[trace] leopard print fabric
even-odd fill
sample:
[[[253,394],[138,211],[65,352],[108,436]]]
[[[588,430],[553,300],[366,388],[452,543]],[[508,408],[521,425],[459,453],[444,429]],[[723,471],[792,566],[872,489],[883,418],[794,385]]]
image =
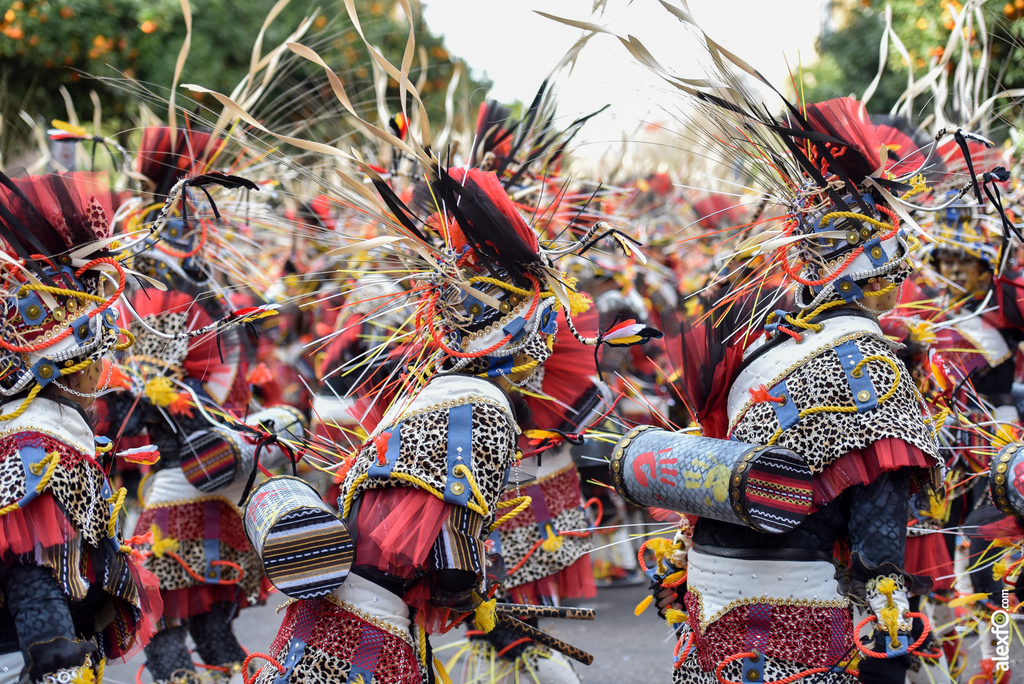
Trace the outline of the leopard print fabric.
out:
[[[672,684],[721,684],[714,669],[706,672],[699,665],[695,647],[691,648],[685,660],[677,667],[672,670]],[[807,670],[808,666],[798,663],[762,655],[765,659],[764,676],[757,681],[775,682]],[[845,672],[824,672],[798,678],[796,681],[802,684],[857,684],[857,678]],[[722,678],[726,681],[743,683],[742,660],[736,660],[725,666],[722,672]],[[690,635],[689,626],[684,626],[680,636],[684,649]]]
[[[26,456],[33,462],[41,460],[22,451],[28,448],[41,449],[44,456],[56,452],[61,458],[43,490],[50,492],[70,523],[86,543],[97,547],[108,539],[107,528],[110,518],[111,506],[101,494],[106,481],[104,473],[91,458],[65,443],[43,433],[20,432],[0,440],[0,508],[24,499],[27,493],[23,460]]]
[[[171,369],[180,369],[188,354],[190,339],[167,339],[157,336],[134,321],[130,326],[131,331],[135,336],[135,342],[131,351],[132,356],[142,363],[147,363],[161,370],[169,364]],[[156,315],[147,316],[146,321],[150,327],[170,335],[176,335],[186,331],[190,315],[188,311],[175,313],[167,312]]]
[[[585,533],[591,524],[581,505],[582,500],[578,473],[574,466],[570,465],[540,482],[525,488],[521,493],[532,496],[534,500],[529,508],[498,528],[499,548],[509,575],[503,586],[506,590],[555,574],[571,565],[592,549],[590,536],[561,535],[557,550],[548,550],[536,545],[543,537],[541,528],[549,524],[556,534],[563,532]],[[516,497],[515,491],[505,495],[506,500]],[[546,521],[538,523],[538,518],[542,518]]]
[[[193,572],[202,577],[207,573],[207,556],[205,548],[205,533],[208,515],[216,515],[219,545],[219,560],[235,563],[242,567],[243,576],[236,588],[246,596],[249,605],[256,605],[260,600],[263,570],[259,556],[246,539],[242,520],[236,509],[228,502],[214,498],[203,502],[188,502],[177,505],[148,507],[140,517],[134,532],[138,535],[146,534],[156,527],[164,540],[176,540],[178,547],[175,552]],[[170,556],[153,554],[146,559],[145,568],[157,575],[161,592],[211,586],[197,580],[187,572],[177,560]],[[237,575],[237,570],[229,566],[220,566],[222,579],[229,580]],[[211,513],[204,504],[212,503],[216,508],[216,513]],[[145,551],[152,551],[152,544],[145,544],[139,547]]]
[[[515,458],[517,427],[511,414],[489,403],[474,403],[472,413],[472,473],[490,512],[485,525],[486,529],[495,518],[495,506],[502,494],[505,475]],[[440,408],[402,419],[400,429],[401,443],[393,471],[414,476],[442,493],[447,488],[448,409]],[[359,476],[366,473],[377,460],[377,446],[372,439],[366,443],[348,474],[342,492],[343,501]],[[357,487],[357,494],[367,489],[401,486],[411,486],[406,481],[392,477],[388,478],[368,478]]]
[[[790,429],[783,431],[775,445],[787,448],[804,457],[814,474],[819,473],[850,451],[863,448],[879,440],[890,438],[904,440],[934,458],[937,454],[937,446],[930,429],[923,421],[919,403],[920,399],[909,372],[884,340],[870,336],[857,338],[856,344],[863,357],[878,355],[894,360],[900,370],[898,388],[893,396],[874,409],[859,413],[822,412],[806,416]],[[784,379],[797,410],[825,406],[854,407],[854,399],[837,353],[830,347],[801,365]],[[732,439],[752,444],[767,444],[780,425],[771,401],[752,405],[741,417],[730,435]],[[870,378],[876,395],[880,397],[889,391],[896,379],[896,375],[888,364],[876,360],[863,366],[863,373]]]
[[[299,601],[290,604],[278,634],[268,651],[280,664],[285,662],[294,636],[305,628],[308,632],[302,654],[287,675],[290,684],[331,684],[348,681],[354,665],[370,672],[363,681],[386,682],[390,684],[421,684],[430,680],[428,673],[408,641],[367,621],[345,609],[334,601],[325,598]],[[256,676],[254,684],[272,684],[281,675],[275,667],[268,665],[262,668]]]

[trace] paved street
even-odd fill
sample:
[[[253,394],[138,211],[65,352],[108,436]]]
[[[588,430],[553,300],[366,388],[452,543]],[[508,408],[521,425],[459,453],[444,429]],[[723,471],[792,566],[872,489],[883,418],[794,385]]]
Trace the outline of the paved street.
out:
[[[586,684],[622,684],[626,682],[643,682],[647,684],[667,684],[670,680],[669,670],[674,642],[668,638],[668,632],[650,608],[641,618],[634,616],[633,611],[637,603],[646,596],[646,588],[641,586],[600,590],[597,599],[579,604],[597,609],[597,619],[593,622],[557,621],[552,620],[542,621],[543,628],[570,643],[592,653],[596,659],[591,667],[578,666]],[[265,650],[275,636],[280,620],[274,609],[285,600],[275,593],[268,606],[245,611],[237,623],[237,630],[243,645],[249,650]],[[144,659],[141,654],[128,663],[108,666],[105,679],[110,684],[132,684]],[[1013,672],[1012,684],[1024,684],[1024,664],[1020,664],[1024,651],[1017,636],[1011,661]],[[446,661],[452,652],[442,645],[461,639],[461,634],[434,641],[439,650],[439,660]],[[975,647],[976,639],[969,639],[968,646]],[[142,676],[144,684],[151,681],[147,674]],[[968,654],[975,656],[976,648],[972,648]]]

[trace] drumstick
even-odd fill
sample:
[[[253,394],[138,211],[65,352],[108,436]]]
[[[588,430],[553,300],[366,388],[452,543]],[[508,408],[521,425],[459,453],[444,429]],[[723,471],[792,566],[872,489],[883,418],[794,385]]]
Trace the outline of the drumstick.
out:
[[[593,655],[585,652],[549,634],[520,621],[513,617],[499,613],[497,617],[498,622],[507,628],[516,633],[529,638],[540,644],[559,652],[570,658],[587,665],[591,665],[594,659]]]
[[[550,618],[580,620],[595,620],[595,609],[585,608],[549,606],[503,603],[498,603],[495,608],[497,613],[522,618]]]

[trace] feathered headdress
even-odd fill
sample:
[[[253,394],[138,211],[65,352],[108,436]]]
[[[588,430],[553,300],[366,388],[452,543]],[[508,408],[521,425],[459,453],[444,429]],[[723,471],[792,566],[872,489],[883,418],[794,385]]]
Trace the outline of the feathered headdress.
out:
[[[17,412],[0,417],[5,420],[20,412],[48,384],[84,369],[113,349],[123,349],[131,344],[131,335],[120,328],[114,304],[125,287],[125,270],[110,250],[112,198],[105,174],[75,173],[12,179],[0,173],[0,238],[3,248],[0,257],[4,262],[0,346],[0,393],[7,397],[26,395]],[[127,335],[129,342],[120,345],[120,336]]]

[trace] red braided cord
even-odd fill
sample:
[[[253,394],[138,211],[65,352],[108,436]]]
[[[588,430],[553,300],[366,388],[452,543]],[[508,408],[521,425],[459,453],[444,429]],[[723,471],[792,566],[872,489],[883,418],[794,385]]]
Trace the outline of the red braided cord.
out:
[[[646,573],[648,569],[645,562],[644,554],[648,544],[650,540],[645,540],[641,545],[638,552],[638,561],[642,571]]]
[[[831,667],[822,666],[801,671],[788,676],[781,679],[770,682],[764,682],[761,684],[790,684],[798,679],[816,674],[831,671]],[[724,679],[721,674],[725,667],[732,661],[744,658],[753,657],[758,655],[752,652],[747,652],[727,657],[716,669],[716,677],[721,684],[743,684],[739,682],[734,682]],[[765,657],[763,654],[757,657]]]
[[[597,512],[593,526],[598,527],[603,518],[603,503],[597,497],[593,497],[584,503],[584,509],[589,508],[593,503],[597,508]]]
[[[244,571],[238,564],[228,561],[218,560],[216,561],[211,561],[209,565],[216,566],[226,566],[231,567],[238,572],[238,576],[230,581],[218,580],[217,585],[234,585],[239,583],[244,576]],[[206,584],[206,579],[199,575],[176,553],[172,551],[166,551],[165,554],[171,557],[179,563],[192,578],[202,583]]]
[[[266,661],[277,669],[280,674],[284,674],[286,670],[276,659],[266,654],[258,652],[253,652],[247,656],[242,666],[242,675],[244,684],[250,684],[256,678],[256,674],[251,677],[247,677],[249,662],[256,658],[260,658]]]
[[[907,612],[906,616],[913,618],[916,617],[922,620],[924,627],[921,634],[908,648],[908,654],[931,658],[937,658],[940,654],[933,652],[923,653],[915,650],[924,643],[930,633],[931,629],[930,622],[924,614],[919,612]],[[864,655],[875,658],[884,659],[887,657],[884,653],[880,653],[869,650],[860,640],[859,635],[863,626],[871,622],[877,622],[877,616],[870,615],[859,622],[854,631],[854,642],[860,652]]]
[[[689,632],[686,649],[680,657],[679,652],[682,643],[681,639],[677,641],[673,654],[675,661],[673,667],[676,669],[680,668],[685,661],[695,642],[695,636],[693,632]]]
[[[155,247],[164,254],[176,258],[184,259],[192,256],[198,253],[205,244],[207,239],[207,224],[206,220],[200,220],[200,225],[202,229],[200,240],[198,244],[190,252],[181,252],[168,248],[160,242],[155,243]]]
[[[501,340],[491,347],[487,349],[469,353],[449,349],[441,339],[437,330],[434,326],[430,326],[430,330],[432,338],[439,348],[447,354],[456,358],[479,358],[487,355],[497,350],[509,342],[512,338],[511,334],[507,335]],[[539,282],[533,275],[526,273],[527,277],[530,279],[534,286],[534,295],[529,308],[524,319],[529,320],[533,316],[540,299],[540,286]],[[435,293],[430,300],[432,319],[435,312],[433,308],[433,303],[438,297]]]
[[[103,312],[119,299],[125,288],[125,275],[123,269],[117,261],[108,257],[104,257],[93,260],[74,273],[75,277],[79,277],[87,270],[100,263],[108,263],[114,265],[119,275],[119,285],[114,294],[104,303],[87,314],[90,319]],[[0,338],[0,347],[15,353],[33,352],[53,345],[72,334],[73,329],[69,326],[52,338],[36,342],[30,345],[22,346],[12,345]]]

